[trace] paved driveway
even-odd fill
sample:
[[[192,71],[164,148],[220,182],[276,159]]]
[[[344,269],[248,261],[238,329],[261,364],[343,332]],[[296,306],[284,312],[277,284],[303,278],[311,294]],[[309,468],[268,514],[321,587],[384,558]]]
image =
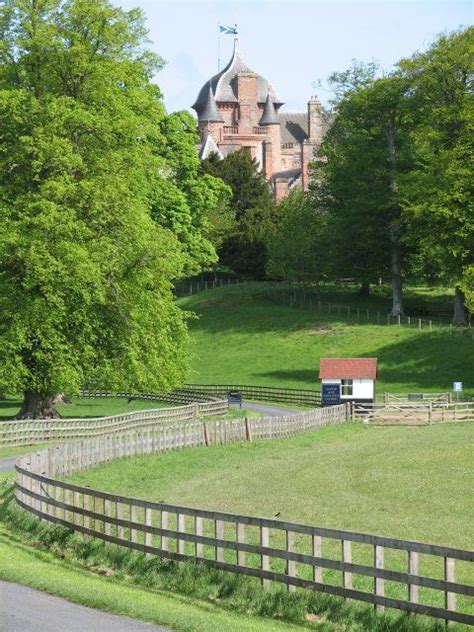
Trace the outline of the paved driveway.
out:
[[[91,608],[69,602],[61,598],[33,589],[16,584],[0,581],[0,632],[170,632],[170,629],[139,621],[126,617],[110,614]]]

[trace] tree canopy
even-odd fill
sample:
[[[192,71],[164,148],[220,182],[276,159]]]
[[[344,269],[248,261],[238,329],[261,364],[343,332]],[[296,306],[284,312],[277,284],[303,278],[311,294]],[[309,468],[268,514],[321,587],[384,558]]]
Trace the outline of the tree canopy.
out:
[[[103,0],[39,0],[33,3],[11,0],[0,8],[0,310],[0,384],[3,391],[26,394],[21,416],[53,415],[52,398],[59,392],[76,392],[82,385],[94,382],[108,388],[138,388],[170,389],[183,379],[186,368],[186,316],[174,303],[173,280],[216,261],[215,251],[206,236],[209,229],[206,213],[226,189],[219,180],[200,177],[195,149],[196,133],[192,118],[185,114],[166,115],[158,88],[150,79],[164,62],[148,51],[143,16],[139,10],[124,11]]]

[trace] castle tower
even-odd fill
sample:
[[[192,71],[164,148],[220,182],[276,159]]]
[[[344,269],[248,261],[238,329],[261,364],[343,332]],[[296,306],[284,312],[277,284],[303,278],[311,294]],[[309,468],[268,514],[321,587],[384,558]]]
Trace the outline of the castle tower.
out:
[[[270,92],[268,92],[262,116],[259,122],[260,126],[266,128],[267,132],[267,140],[264,141],[263,150],[263,166],[265,171],[265,175],[267,179],[271,178],[273,174],[281,170],[281,140],[280,125]]]

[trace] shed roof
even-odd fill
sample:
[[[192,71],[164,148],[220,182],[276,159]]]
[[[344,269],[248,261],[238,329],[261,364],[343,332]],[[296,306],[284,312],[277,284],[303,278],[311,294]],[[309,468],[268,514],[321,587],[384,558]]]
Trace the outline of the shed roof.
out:
[[[321,358],[320,362],[319,379],[375,379],[377,375],[377,358]]]

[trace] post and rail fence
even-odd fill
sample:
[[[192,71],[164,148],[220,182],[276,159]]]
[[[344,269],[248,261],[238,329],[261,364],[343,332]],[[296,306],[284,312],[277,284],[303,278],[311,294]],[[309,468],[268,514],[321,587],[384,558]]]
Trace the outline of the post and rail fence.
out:
[[[213,444],[287,437],[326,426],[344,423],[350,416],[350,405],[339,405],[278,417],[235,419],[220,419],[212,423],[201,421],[170,422],[48,447],[18,458],[16,464],[15,496],[18,506],[40,519],[122,547],[178,562],[187,560],[210,565],[214,568],[257,578],[266,589],[274,582],[286,585],[289,591],[304,588],[371,604],[380,611],[386,607],[435,617],[446,621],[474,625],[472,571],[474,552],[448,547],[288,522],[273,518],[239,515],[126,497],[72,484],[61,479],[81,470],[118,458]]]

